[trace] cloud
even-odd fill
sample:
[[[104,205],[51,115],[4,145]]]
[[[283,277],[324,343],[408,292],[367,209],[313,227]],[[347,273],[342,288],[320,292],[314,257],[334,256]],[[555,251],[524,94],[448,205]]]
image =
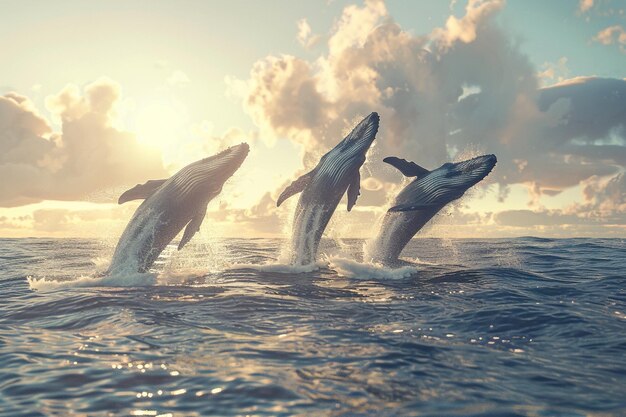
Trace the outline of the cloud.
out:
[[[0,216],[0,230],[4,231],[9,230],[13,232],[16,230],[30,228],[29,220],[29,216],[11,216],[13,217],[5,216]]]
[[[494,222],[499,228],[499,232],[503,235],[517,235],[521,233],[539,236],[567,237],[578,236],[596,236],[601,235],[605,237],[622,237],[625,230],[626,214],[608,217],[587,216],[568,212],[567,210],[549,210],[543,209],[534,211],[530,210],[509,210],[500,212],[493,215]]]
[[[121,131],[113,126],[120,95],[120,86],[108,79],[101,79],[84,87],[83,93],[76,85],[69,85],[56,95],[46,98],[46,107],[61,124],[61,132],[53,132],[51,125],[34,107],[26,97],[13,93],[6,94],[0,98],[0,176],[4,179],[0,184],[0,206],[8,207],[46,200],[80,200],[105,189],[142,181],[147,178],[162,177],[167,175],[162,165],[160,155],[156,150],[138,142],[133,134]]]
[[[597,33],[593,40],[601,44],[606,45],[618,44],[621,52],[626,53],[626,30],[620,25],[613,25],[602,30]]]
[[[502,9],[504,5],[504,1],[498,0],[469,0],[465,10],[466,14],[462,17],[458,18],[452,15],[448,17],[444,28],[438,28],[433,31],[431,37],[441,46],[449,47],[459,41],[466,43],[471,43],[477,38],[477,30],[493,13]]]
[[[547,210],[540,211],[522,210],[508,210],[494,214],[494,220],[498,225],[525,228],[537,226],[560,225],[558,226],[584,223],[584,220],[572,214],[565,214],[560,211],[556,210],[551,211]]]
[[[546,64],[539,74],[511,36],[499,26],[495,18],[504,5],[501,1],[473,1],[468,2],[463,17],[450,16],[444,26],[423,35],[416,35],[402,29],[387,12],[383,2],[367,1],[361,6],[347,6],[327,37],[327,49],[315,59],[309,60],[289,55],[270,56],[255,62],[247,80],[231,80],[231,92],[241,97],[245,110],[262,130],[260,137],[270,145],[279,137],[286,137],[303,146],[303,170],[311,169],[322,154],[335,145],[358,120],[372,111],[381,113],[381,129],[366,167],[370,177],[363,188],[376,189],[358,200],[361,207],[384,203],[390,194],[397,192],[398,174],[384,167],[380,162],[383,156],[397,155],[428,167],[436,167],[447,160],[469,157],[479,153],[496,153],[500,162],[488,180],[499,183],[501,196],[505,199],[510,185],[522,184],[529,188],[535,206],[544,194],[553,196],[569,188],[588,184],[589,192],[604,193],[603,188],[624,171],[626,166],[626,80],[588,77],[567,80],[567,58],[563,57],[555,64]],[[540,88],[547,80],[558,81],[556,85]],[[579,208],[594,210],[588,200]],[[309,33],[303,24],[300,33]]]
[[[553,84],[557,82],[561,83],[566,80],[569,73],[570,72],[567,66],[568,61],[568,57],[561,57],[558,61],[554,62],[546,62],[541,66],[542,70],[537,73],[537,77],[545,84]]]
[[[487,181],[498,184],[498,194],[505,200],[512,185],[523,184],[531,193],[534,214],[520,213],[519,225],[512,225],[514,214],[475,215],[453,210],[451,217],[455,226],[465,221],[476,227],[485,222],[504,227],[558,227],[557,222],[581,226],[615,224],[624,214],[626,155],[626,80],[591,77],[568,78],[567,57],[536,70],[513,37],[499,25],[497,17],[505,2],[470,0],[461,16],[450,16],[442,26],[422,35],[405,30],[392,18],[381,0],[347,6],[327,34],[315,35],[306,19],[298,20],[296,38],[308,51],[316,45],[313,59],[284,54],[265,57],[254,63],[246,80],[227,77],[230,95],[238,97],[260,132],[254,136],[270,148],[281,138],[301,145],[301,171],[308,170],[363,117],[375,110],[381,115],[381,128],[362,173],[362,194],[349,222],[371,225],[374,214],[380,213],[402,185],[400,174],[380,162],[384,156],[397,155],[429,168],[480,153],[496,153],[499,163]],[[9,206],[47,199],[79,199],[104,189],[166,175],[158,153],[137,142],[133,135],[115,128],[115,113],[121,94],[119,86],[109,80],[102,80],[82,89],[71,85],[45,102],[63,130],[54,133],[50,122],[38,112],[27,98],[11,93],[0,99],[0,175],[13,181],[0,183],[0,205]],[[221,225],[236,223],[258,233],[279,233],[288,209],[275,209],[275,197],[292,178],[278,178],[283,184],[267,193],[250,209],[233,208],[226,200],[208,215]],[[556,195],[573,187],[583,190],[578,203],[555,212],[541,208],[542,197]],[[600,43],[619,43],[624,30],[610,27],[595,36]],[[56,221],[61,226],[70,214],[47,213],[41,227]],[[235,128],[224,137],[236,140],[246,133]],[[189,78],[171,75],[172,84],[185,84]],[[196,129],[212,137],[210,126],[198,125]],[[581,11],[589,11],[593,2],[580,2]],[[210,145],[196,143],[198,151]],[[205,143],[223,143],[219,138]]]
[[[588,11],[592,8],[594,4],[594,0],[580,0],[579,5],[579,11],[580,13],[584,13]]]
[[[625,153],[626,81],[622,80],[585,77],[574,79],[551,87],[538,90],[536,97],[518,96],[510,108],[510,114],[499,128],[490,119],[493,114],[482,114],[484,92],[464,100],[455,108],[456,127],[462,131],[455,138],[456,146],[465,147],[478,137],[485,148],[497,154],[500,162],[492,177],[502,185],[527,184],[531,190],[553,194],[577,185],[594,175],[604,177],[618,174],[626,165]]]
[[[297,21],[297,26],[298,30],[297,37],[298,42],[304,47],[308,49],[313,47],[317,45],[321,40],[321,36],[312,33],[312,30],[307,20],[308,19],[303,18]]]

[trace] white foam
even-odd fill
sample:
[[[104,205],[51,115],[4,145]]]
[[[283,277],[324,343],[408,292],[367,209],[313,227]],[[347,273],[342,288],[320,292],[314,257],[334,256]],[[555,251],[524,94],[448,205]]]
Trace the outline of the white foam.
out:
[[[155,284],[157,280],[156,274],[150,273],[142,273],[134,272],[132,273],[120,273],[109,275],[78,276],[70,279],[49,279],[45,277],[38,278],[30,276],[27,279],[31,290],[48,291],[63,288],[90,287],[133,287],[150,286]]]
[[[197,285],[197,278],[202,278],[214,272],[206,268],[194,267],[190,267],[174,271],[169,268],[159,274],[156,278],[158,285],[188,285],[186,284]],[[194,278],[196,279],[194,284]]]
[[[322,268],[327,266],[327,263],[320,261],[304,265],[294,265],[278,263],[279,264],[234,264],[228,269],[252,269],[264,272],[269,272],[287,274],[295,274],[308,273],[320,270]]]
[[[330,259],[330,267],[337,272],[338,275],[349,278],[370,279],[395,279],[406,278],[419,272],[419,268],[417,266],[404,266],[396,268],[387,267],[381,264],[375,263],[360,263],[350,259],[338,257],[334,257]]]
[[[96,257],[91,260],[94,265],[96,266],[97,270],[101,270],[103,271],[107,269],[109,267],[111,259],[110,257]]]

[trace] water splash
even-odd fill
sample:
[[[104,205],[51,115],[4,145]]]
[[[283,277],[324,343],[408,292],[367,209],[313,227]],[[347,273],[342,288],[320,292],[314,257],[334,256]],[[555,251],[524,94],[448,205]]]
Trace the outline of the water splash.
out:
[[[64,288],[93,287],[129,287],[152,286],[157,282],[157,275],[153,273],[140,273],[136,272],[117,273],[109,275],[82,275],[66,279],[27,276],[28,283],[31,290],[48,291]]]
[[[314,272],[328,266],[328,263],[323,261],[317,261],[315,262],[303,265],[296,265],[280,263],[254,264],[233,264],[230,268],[231,270],[244,269],[251,269],[263,272],[286,274],[301,274]]]
[[[295,227],[293,231],[290,258],[290,263],[294,265],[307,265],[315,262],[320,236],[318,232],[321,227],[322,218],[326,209],[323,205],[307,205],[304,207],[298,207],[295,221],[294,222]]]
[[[329,264],[330,268],[337,272],[338,275],[346,278],[367,279],[394,279],[407,278],[420,272],[418,265],[407,265],[395,268],[387,267],[381,264],[368,262],[360,263],[350,259],[338,257],[331,257]]]

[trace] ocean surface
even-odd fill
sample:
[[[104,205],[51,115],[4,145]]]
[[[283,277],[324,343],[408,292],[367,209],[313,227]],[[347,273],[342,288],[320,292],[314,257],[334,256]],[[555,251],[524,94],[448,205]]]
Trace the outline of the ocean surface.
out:
[[[179,253],[170,245],[155,265],[154,273],[101,277],[113,250],[112,244],[93,240],[63,239],[0,239],[0,416],[12,416],[371,416],[626,416],[626,240],[615,239],[561,239],[516,238],[476,240],[414,239],[403,254],[415,263],[394,270],[361,263],[363,240],[322,241],[323,259],[316,265],[295,268],[279,264],[285,240],[229,239],[190,244]]]

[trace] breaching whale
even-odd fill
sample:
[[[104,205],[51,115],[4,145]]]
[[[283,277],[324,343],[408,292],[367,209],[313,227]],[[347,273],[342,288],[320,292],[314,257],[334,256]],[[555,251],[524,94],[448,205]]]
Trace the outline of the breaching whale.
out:
[[[122,271],[146,272],[171,240],[186,226],[183,236],[178,246],[179,250],[188,242],[198,230],[205,216],[208,202],[220,193],[224,184],[242,164],[249,151],[249,146],[244,142],[212,156],[187,165],[169,179],[151,180],[136,186],[123,193],[119,198],[118,204],[137,199],[145,199],[135,212],[123,233],[116,247],[108,272],[109,274]]]
[[[297,265],[306,265],[315,261],[320,239],[330,219],[342,197],[347,189],[347,210],[351,211],[360,193],[360,175],[359,170],[365,160],[365,155],[375,138],[379,125],[379,117],[377,113],[373,112],[359,123],[342,141],[322,157],[315,168],[297,179],[282,192],[277,201],[277,207],[286,199],[297,193],[301,192],[294,218],[291,246],[291,263]]]
[[[432,171],[427,170],[414,163],[395,157],[386,157],[383,161],[395,167],[408,177],[417,177],[398,194],[393,205],[384,216],[379,232],[376,238],[367,245],[365,258],[375,262],[391,265],[398,262],[398,258],[403,249],[415,234],[438,212],[450,202],[459,198],[470,188],[486,177],[493,169],[497,161],[496,155],[485,155],[456,163],[447,163]]]

